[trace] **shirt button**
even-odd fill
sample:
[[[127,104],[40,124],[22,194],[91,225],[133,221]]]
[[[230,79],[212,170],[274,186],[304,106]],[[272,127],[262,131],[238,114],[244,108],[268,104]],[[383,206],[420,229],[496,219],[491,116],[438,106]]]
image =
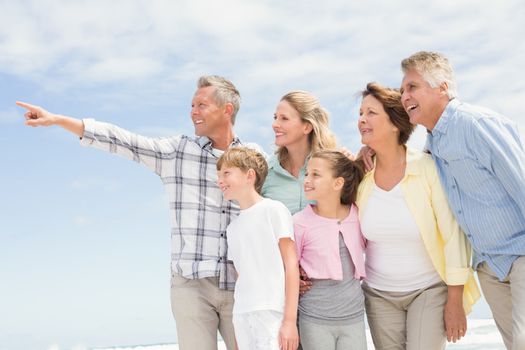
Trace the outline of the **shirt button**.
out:
[[[452,188],[455,189],[456,187],[456,185],[452,185]]]
[[[448,162],[446,161],[443,162],[445,163],[443,164],[448,165]]]
[[[219,236],[224,237],[224,234],[223,233]]]
[[[462,214],[462,210],[460,210],[459,209],[458,214]]]
[[[341,221],[337,221],[337,224],[340,225],[341,225]]]
[[[221,211],[223,214],[227,212],[224,210]]]

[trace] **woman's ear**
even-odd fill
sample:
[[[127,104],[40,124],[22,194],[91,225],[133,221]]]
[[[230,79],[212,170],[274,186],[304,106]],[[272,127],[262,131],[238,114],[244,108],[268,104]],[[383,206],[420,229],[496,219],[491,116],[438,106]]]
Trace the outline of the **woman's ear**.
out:
[[[304,122],[303,133],[306,135],[311,133],[313,129],[313,126],[308,122]]]

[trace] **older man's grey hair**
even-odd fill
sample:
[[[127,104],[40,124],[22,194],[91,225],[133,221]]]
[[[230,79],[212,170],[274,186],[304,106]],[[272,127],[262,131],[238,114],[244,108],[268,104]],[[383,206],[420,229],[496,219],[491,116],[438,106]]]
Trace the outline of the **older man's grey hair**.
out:
[[[434,88],[439,86],[443,83],[446,83],[448,87],[448,95],[449,99],[457,97],[457,86],[452,67],[448,59],[442,54],[434,52],[420,51],[401,61],[402,72],[406,74],[410,70],[416,70],[430,86]]]
[[[232,82],[225,78],[220,76],[212,75],[205,75],[207,76],[202,76],[198,79],[197,86],[198,88],[202,88],[211,86],[215,88],[214,97],[216,102],[219,106],[223,106],[228,103],[232,103],[233,107],[232,120],[232,124],[234,124],[236,115],[240,108],[240,103],[241,99],[240,94]]]

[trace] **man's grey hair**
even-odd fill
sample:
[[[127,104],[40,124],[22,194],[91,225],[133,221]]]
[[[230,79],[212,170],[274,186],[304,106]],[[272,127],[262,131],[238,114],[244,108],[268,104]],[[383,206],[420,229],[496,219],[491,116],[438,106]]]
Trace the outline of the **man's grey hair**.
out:
[[[420,51],[401,61],[401,67],[404,74],[411,70],[417,71],[430,86],[434,88],[439,86],[443,83],[446,83],[448,87],[448,95],[449,99],[457,97],[457,86],[452,67],[448,59],[442,54],[434,52]]]
[[[214,97],[216,102],[219,106],[223,106],[227,103],[231,103],[233,106],[232,120],[232,124],[234,124],[236,115],[240,108],[240,103],[241,99],[240,94],[232,82],[225,78],[220,76],[212,75],[205,75],[207,76],[202,76],[198,79],[197,86],[199,88],[209,87],[210,86],[215,87]]]

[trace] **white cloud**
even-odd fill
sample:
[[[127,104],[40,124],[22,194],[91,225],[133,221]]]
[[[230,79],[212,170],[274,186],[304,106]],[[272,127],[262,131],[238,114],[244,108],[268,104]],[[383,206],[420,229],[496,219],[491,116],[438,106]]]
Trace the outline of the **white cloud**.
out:
[[[242,87],[243,103],[241,114],[250,111],[250,117],[268,126],[266,118],[281,95],[292,89],[307,89],[318,95],[326,108],[333,112],[333,127],[353,133],[353,126],[348,126],[353,95],[372,80],[388,85],[399,86],[400,78],[399,61],[416,50],[427,49],[441,51],[450,57],[456,69],[461,96],[472,103],[487,105],[525,124],[525,119],[520,112],[525,85],[514,73],[525,70],[525,45],[522,39],[525,16],[524,7],[519,1],[496,3],[488,1],[426,2],[425,8],[404,6],[394,2],[380,1],[373,8],[367,3],[336,1],[321,4],[308,0],[300,6],[280,2],[208,1],[131,1],[120,0],[109,3],[101,0],[72,2],[46,0],[2,3],[0,14],[0,71],[22,77],[58,94],[84,88],[99,90],[111,111],[111,104],[133,103],[136,97],[132,92],[140,85],[143,100],[160,101],[168,95],[181,95],[181,89],[194,88],[194,82],[199,75],[209,73],[225,75]]]

